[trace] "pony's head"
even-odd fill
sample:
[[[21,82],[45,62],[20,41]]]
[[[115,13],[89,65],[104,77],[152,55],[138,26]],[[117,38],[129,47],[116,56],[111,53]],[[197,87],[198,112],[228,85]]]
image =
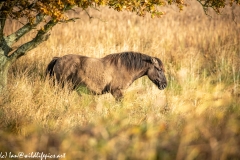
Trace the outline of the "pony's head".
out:
[[[153,57],[152,57],[146,61],[149,63],[149,69],[147,70],[147,74],[150,80],[161,90],[165,89],[167,85],[167,81],[164,73],[164,68],[162,63],[160,59]]]

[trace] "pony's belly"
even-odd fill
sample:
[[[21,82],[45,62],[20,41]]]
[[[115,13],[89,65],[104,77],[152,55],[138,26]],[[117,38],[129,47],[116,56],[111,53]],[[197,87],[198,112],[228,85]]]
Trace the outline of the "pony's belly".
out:
[[[79,85],[76,87],[76,91],[82,93],[87,94],[91,94],[95,93],[91,90],[85,85]]]
[[[93,87],[89,86],[89,87],[84,84],[81,84],[76,87],[76,91],[82,93],[87,94],[91,94],[100,95],[106,93],[107,91],[104,92],[102,89],[91,88]]]

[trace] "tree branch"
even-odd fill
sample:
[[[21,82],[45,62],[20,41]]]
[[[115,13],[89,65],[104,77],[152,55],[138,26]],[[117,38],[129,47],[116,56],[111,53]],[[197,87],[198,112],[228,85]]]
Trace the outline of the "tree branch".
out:
[[[63,23],[74,22],[75,22],[75,20],[81,19],[77,17],[74,18],[73,18],[65,20],[60,20],[59,22]]]
[[[204,2],[206,3],[202,3],[201,0],[197,0],[203,8],[203,10],[205,14],[206,15],[210,17],[211,18],[212,18],[208,13],[208,7],[211,7],[207,4],[209,4],[209,1],[208,0]]]
[[[37,16],[36,14],[36,19],[34,23],[32,23],[34,24],[28,23],[12,34],[6,37],[6,41],[8,45],[8,46],[12,46],[12,44],[14,44],[16,42],[23,36],[30,31],[35,27],[41,22],[43,21],[44,17],[44,15],[42,14],[38,14]]]
[[[85,8],[84,10],[85,12],[88,16],[90,20],[93,18]]]
[[[25,53],[35,48],[40,44],[45,41],[49,38],[50,34],[44,34],[44,35],[37,37],[30,41],[26,43],[21,46],[15,51],[14,51],[12,55],[11,53],[10,60],[13,61],[14,61],[24,55],[25,55]]]
[[[2,39],[4,35],[3,32],[6,20],[6,14],[2,13],[1,12],[0,10],[0,16],[1,14],[0,19],[0,41]]]
[[[3,13],[2,14],[0,10],[1,15],[0,18],[0,48],[2,52],[3,52],[6,57],[8,53],[9,50],[10,52],[11,48],[7,45],[6,46],[6,42],[4,38],[5,38],[4,35],[4,31],[3,33],[5,24],[7,16],[7,15]]]
[[[35,37],[35,38],[28,42],[20,46],[17,50],[12,53],[9,57],[11,61],[14,61],[24,55],[25,55],[25,53],[33,49],[43,42],[47,40],[49,38],[50,34],[48,34],[49,30],[59,22],[57,21],[51,20],[46,24],[45,24],[43,29],[39,30],[36,36]]]
[[[4,2],[2,0],[0,3],[0,11],[2,7]]]

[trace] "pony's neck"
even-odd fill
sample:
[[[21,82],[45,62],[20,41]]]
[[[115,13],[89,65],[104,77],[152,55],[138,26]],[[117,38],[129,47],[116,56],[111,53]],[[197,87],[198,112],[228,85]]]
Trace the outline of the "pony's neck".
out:
[[[137,79],[142,77],[146,75],[147,75],[148,67],[147,65],[146,67],[138,71],[136,71],[136,74],[134,76],[133,81],[137,80]]]

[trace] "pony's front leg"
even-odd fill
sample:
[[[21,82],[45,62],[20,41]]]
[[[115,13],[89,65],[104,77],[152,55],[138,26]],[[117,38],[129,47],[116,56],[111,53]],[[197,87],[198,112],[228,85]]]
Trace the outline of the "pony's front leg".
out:
[[[117,101],[121,101],[123,98],[123,94],[121,90],[119,89],[115,89],[117,90],[111,90],[111,93],[113,96]]]

